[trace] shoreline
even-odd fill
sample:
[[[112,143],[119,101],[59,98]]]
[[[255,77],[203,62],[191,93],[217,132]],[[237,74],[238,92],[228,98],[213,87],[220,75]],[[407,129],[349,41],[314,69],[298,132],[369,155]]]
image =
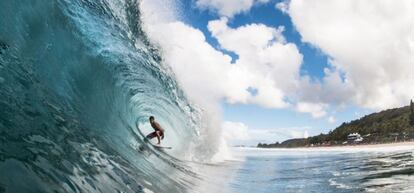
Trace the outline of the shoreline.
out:
[[[307,147],[303,147],[281,148],[265,148],[253,147],[254,149],[265,150],[272,150],[293,151],[348,151],[346,150],[353,151],[360,151],[391,150],[414,150],[414,141],[409,141],[405,142],[386,143],[378,144],[369,144],[353,145],[349,145],[327,146],[323,146]]]
[[[302,148],[307,148],[311,149],[316,148],[375,148],[394,147],[403,147],[412,146],[414,149],[414,141],[408,141],[404,142],[399,142],[387,143],[369,144],[364,144],[346,145],[327,146],[323,146],[305,147],[297,147],[291,149],[299,148],[304,149]]]

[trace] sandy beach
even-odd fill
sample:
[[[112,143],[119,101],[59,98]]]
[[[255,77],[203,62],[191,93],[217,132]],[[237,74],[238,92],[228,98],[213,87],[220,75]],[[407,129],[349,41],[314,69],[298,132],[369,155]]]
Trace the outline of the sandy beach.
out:
[[[414,141],[408,141],[406,142],[397,142],[393,143],[375,144],[365,144],[359,145],[341,146],[338,147],[343,147],[360,148],[374,148],[391,147],[410,147],[410,146],[414,148]]]
[[[414,151],[414,141],[411,141],[407,142],[386,143],[382,144],[368,144],[354,145],[334,146],[326,146],[310,147],[290,148],[291,149],[295,149],[300,151],[304,150],[305,151],[385,151],[404,150],[408,150],[413,149]]]
[[[411,141],[407,142],[386,143],[382,144],[369,144],[353,145],[331,146],[324,146],[308,147],[286,148],[255,148],[257,147],[251,148],[246,147],[243,149],[254,149],[264,151],[286,151],[299,152],[306,151],[304,152],[311,151],[319,152],[328,151],[337,151],[342,152],[347,151],[351,152],[360,151],[383,151],[390,152],[388,151],[410,150],[414,150],[414,141]]]

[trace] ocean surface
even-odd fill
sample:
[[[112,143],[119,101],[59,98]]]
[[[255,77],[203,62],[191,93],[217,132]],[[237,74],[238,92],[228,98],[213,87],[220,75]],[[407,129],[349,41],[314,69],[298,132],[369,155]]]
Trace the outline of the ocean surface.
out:
[[[162,63],[162,56],[156,46],[152,45],[142,28],[141,13],[138,0],[0,0],[0,193],[28,193],[129,192],[139,193],[146,192],[164,193],[255,192],[414,192],[413,182],[413,151],[346,152],[334,151],[327,152],[247,149],[234,149],[234,159],[221,162],[211,162],[211,158],[218,151],[214,135],[209,132],[202,109],[188,100],[168,67]],[[172,150],[159,150],[144,142],[144,136],[152,130],[147,120],[151,114],[166,128],[164,145],[173,146]]]
[[[333,192],[344,193],[353,193],[366,192],[381,193],[414,192],[414,147],[404,147],[403,149],[399,148],[360,148],[314,149],[255,149],[251,148],[239,149],[235,149],[236,155],[243,160],[239,167],[233,171],[236,173],[230,182],[230,192],[239,193],[258,192],[269,193],[273,192],[284,193],[329,193]]]

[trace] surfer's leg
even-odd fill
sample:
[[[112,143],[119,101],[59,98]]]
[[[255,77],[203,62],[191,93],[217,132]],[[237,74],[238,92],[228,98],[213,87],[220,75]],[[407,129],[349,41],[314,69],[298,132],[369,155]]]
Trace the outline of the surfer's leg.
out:
[[[157,133],[155,131],[151,133],[146,136],[147,139],[151,139],[157,136]]]
[[[160,145],[160,131],[155,131],[156,133],[156,135],[158,142],[157,144]]]

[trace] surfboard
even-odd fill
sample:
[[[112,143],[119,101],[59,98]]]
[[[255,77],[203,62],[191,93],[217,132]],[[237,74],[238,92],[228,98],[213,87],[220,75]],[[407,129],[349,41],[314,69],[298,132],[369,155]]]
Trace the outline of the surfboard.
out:
[[[172,149],[172,147],[167,146],[163,146],[157,145],[152,142],[147,138],[144,138],[144,141],[149,144],[155,148],[162,149]]]
[[[164,146],[156,145],[150,142],[151,145],[156,148],[163,149],[172,149],[172,147],[166,146]]]

